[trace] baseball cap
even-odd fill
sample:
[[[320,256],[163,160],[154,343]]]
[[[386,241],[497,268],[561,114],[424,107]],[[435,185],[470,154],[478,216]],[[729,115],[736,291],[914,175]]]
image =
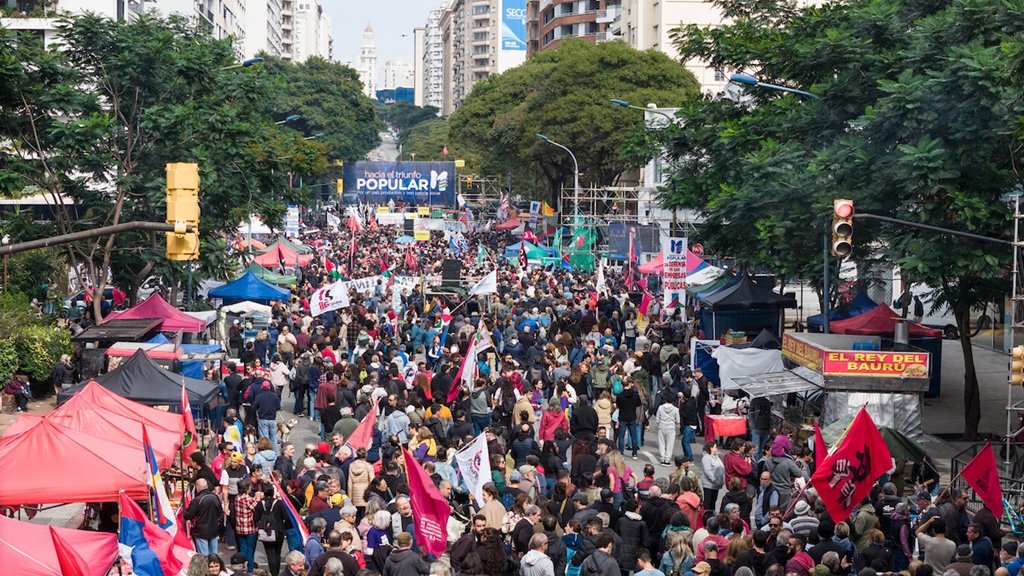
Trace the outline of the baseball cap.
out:
[[[695,564],[692,571],[695,575],[705,574],[706,575],[711,573],[711,567],[709,563],[704,561],[702,561]]]
[[[244,462],[244,457],[241,453],[237,452],[233,452],[230,457],[230,461]]]
[[[330,501],[333,506],[337,506],[341,505],[344,499],[343,495],[339,493],[336,493],[331,496]]]
[[[931,501],[932,497],[930,493],[926,490],[922,490],[916,493],[916,500],[924,500]]]
[[[580,491],[573,494],[572,501],[576,502],[580,502],[584,504],[588,504],[588,497],[584,492]]]
[[[518,482],[522,480],[522,474],[518,471],[513,471],[510,475],[510,481],[513,482]]]

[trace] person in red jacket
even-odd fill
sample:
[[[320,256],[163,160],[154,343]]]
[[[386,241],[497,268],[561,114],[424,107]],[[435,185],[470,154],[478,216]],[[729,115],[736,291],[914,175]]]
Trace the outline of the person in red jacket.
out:
[[[562,408],[559,398],[553,396],[549,401],[549,406],[542,414],[539,432],[539,439],[543,442],[554,441],[555,433],[558,429],[563,429],[568,431],[568,423],[565,412]]]
[[[748,480],[753,470],[753,463],[751,455],[753,451],[753,445],[738,438],[732,440],[730,453],[726,454],[723,460],[725,479],[726,486],[730,483],[731,479],[735,477],[740,479],[743,489],[746,489]]]

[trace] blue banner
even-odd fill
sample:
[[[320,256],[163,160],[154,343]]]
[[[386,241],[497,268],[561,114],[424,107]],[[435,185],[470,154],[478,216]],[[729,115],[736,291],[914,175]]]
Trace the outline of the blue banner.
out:
[[[454,206],[455,202],[456,175],[454,162],[385,162],[360,161],[345,164],[343,168],[343,192],[346,196],[355,195],[358,202],[374,205],[386,204],[392,200],[410,205],[441,205]]]
[[[526,23],[527,17],[526,0],[504,0],[502,4],[501,27],[501,51],[526,51],[527,28]]]

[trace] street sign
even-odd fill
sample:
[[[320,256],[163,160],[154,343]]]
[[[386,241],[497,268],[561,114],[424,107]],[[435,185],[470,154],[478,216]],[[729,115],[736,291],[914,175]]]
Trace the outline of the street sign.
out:
[[[694,255],[698,256],[702,256],[703,254],[703,248],[702,244],[698,243],[696,243],[691,247],[691,251]]]

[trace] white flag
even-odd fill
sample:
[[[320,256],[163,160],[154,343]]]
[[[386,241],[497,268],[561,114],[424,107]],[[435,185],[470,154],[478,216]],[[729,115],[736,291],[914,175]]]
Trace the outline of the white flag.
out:
[[[482,508],[484,504],[482,493],[484,484],[492,479],[489,461],[489,457],[485,435],[482,433],[454,456],[459,470],[462,475],[463,481],[469,493],[473,495],[477,502],[477,507]]]
[[[349,305],[348,285],[344,282],[339,281],[334,283],[323,286],[314,292],[310,300],[310,314],[315,317],[325,312],[350,306]]]
[[[468,295],[471,296],[495,293],[498,293],[497,284],[497,271],[494,270],[482,278],[470,291]]]
[[[326,214],[326,218],[328,227],[336,229],[340,228],[341,223],[340,218],[336,216],[329,212]]]
[[[597,276],[596,280],[595,289],[599,294],[603,293],[607,294],[608,288],[605,277],[604,270],[604,265],[603,260],[599,265]]]

